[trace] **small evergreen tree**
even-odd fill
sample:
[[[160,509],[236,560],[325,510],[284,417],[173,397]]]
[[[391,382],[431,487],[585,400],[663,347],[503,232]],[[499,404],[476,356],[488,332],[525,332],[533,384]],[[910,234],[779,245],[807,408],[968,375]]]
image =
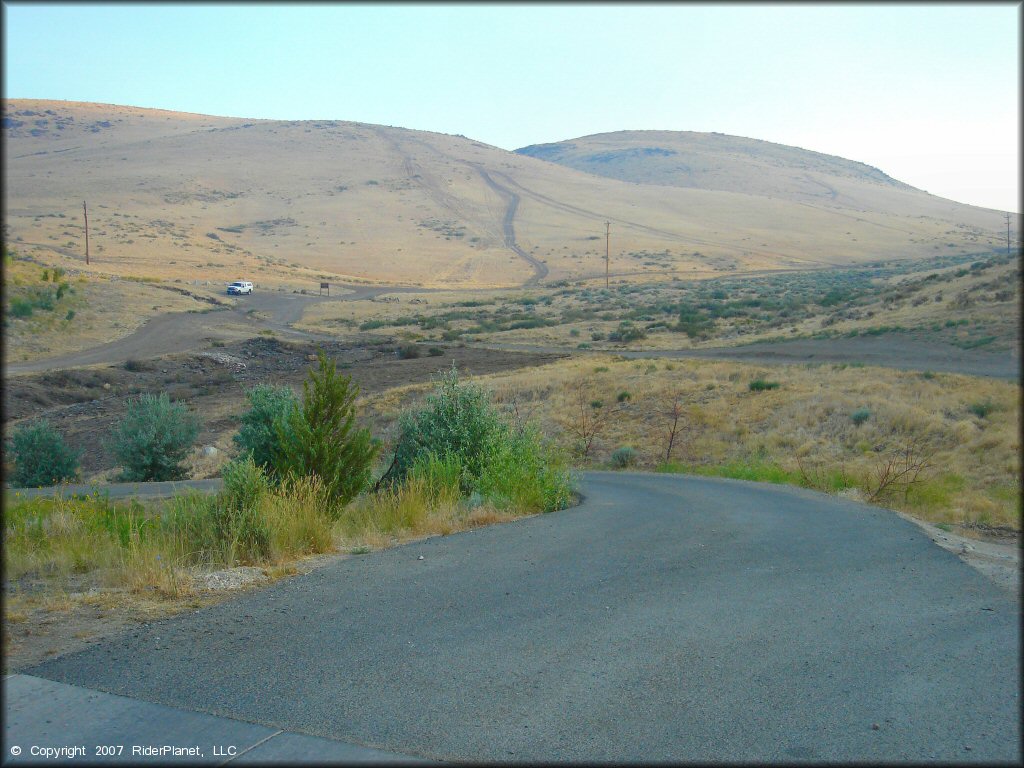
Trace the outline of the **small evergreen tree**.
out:
[[[77,477],[79,455],[66,445],[61,435],[44,419],[28,425],[18,427],[12,434],[11,455],[15,462],[15,466],[11,476],[11,482],[16,487],[29,487],[50,486]]]
[[[183,404],[171,402],[165,392],[157,396],[143,393],[138,400],[129,401],[127,413],[121,422],[115,427],[109,447],[118,462],[125,468],[122,479],[129,481],[161,481],[179,479],[184,476],[184,469],[180,466],[198,436],[199,426],[197,417],[189,412]]]
[[[352,383],[350,377],[338,374],[335,363],[321,349],[318,353],[318,369],[312,369],[303,385],[302,405],[294,404],[286,416],[274,423],[279,450],[274,467],[279,477],[291,476],[297,478],[312,475],[319,477],[329,497],[336,502],[338,509],[360,493],[368,485],[372,465],[379,447],[366,428],[356,428],[354,404],[359,388]]]

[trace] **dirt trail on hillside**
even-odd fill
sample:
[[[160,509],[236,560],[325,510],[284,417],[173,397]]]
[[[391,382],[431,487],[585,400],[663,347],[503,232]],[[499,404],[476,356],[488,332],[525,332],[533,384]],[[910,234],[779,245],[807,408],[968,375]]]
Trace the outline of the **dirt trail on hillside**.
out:
[[[519,201],[519,195],[496,182],[479,164],[465,161],[441,151],[436,147],[419,139],[404,139],[411,141],[448,162],[468,166],[478,173],[487,185],[501,197],[505,204],[505,209],[499,229],[494,226],[494,222],[485,221],[478,215],[469,211],[463,201],[452,195],[434,178],[406,151],[395,137],[383,129],[377,129],[377,133],[402,160],[403,169],[409,179],[414,182],[440,206],[462,220],[494,235],[500,231],[504,246],[529,264],[534,271],[534,276],[524,282],[524,286],[534,285],[547,276],[549,271],[546,265],[522,249],[515,241],[514,220]]]
[[[506,201],[506,210],[502,224],[503,228],[505,246],[529,263],[535,271],[535,275],[524,283],[524,285],[534,285],[547,276],[549,272],[548,267],[541,261],[526,252],[516,243],[514,227],[514,220],[520,199],[518,194],[494,181],[490,175],[481,166],[473,164],[475,169],[488,186]]]

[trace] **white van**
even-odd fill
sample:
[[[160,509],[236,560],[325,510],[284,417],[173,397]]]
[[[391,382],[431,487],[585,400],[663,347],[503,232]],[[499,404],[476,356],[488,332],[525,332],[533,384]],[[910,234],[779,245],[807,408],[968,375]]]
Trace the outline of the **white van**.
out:
[[[245,294],[250,295],[253,291],[253,283],[246,281],[235,281],[227,286],[227,294],[232,295],[241,295]]]

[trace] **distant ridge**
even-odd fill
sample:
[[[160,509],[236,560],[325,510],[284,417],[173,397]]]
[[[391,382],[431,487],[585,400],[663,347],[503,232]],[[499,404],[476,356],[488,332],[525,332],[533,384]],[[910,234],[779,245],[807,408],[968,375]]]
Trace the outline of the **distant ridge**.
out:
[[[112,275],[227,282],[243,277],[314,287],[322,281],[367,281],[430,286],[514,286],[603,276],[605,222],[610,223],[613,265],[620,278],[655,276],[687,279],[765,270],[800,269],[983,252],[1001,244],[1005,225],[1000,213],[944,200],[910,187],[863,163],[754,139],[686,132],[632,131],[596,135],[509,152],[463,136],[330,119],[291,121],[221,117],[126,106],[11,98],[3,102],[5,241],[20,250],[61,254],[71,265],[83,261],[82,202],[89,201],[91,270]]]
[[[779,197],[800,201],[837,199],[838,193],[831,183],[835,179],[880,185],[904,191],[924,193],[866,164],[839,157],[776,143],[716,133],[657,131],[620,131],[586,136],[560,142],[533,145],[521,148],[514,152],[590,173],[629,182]]]

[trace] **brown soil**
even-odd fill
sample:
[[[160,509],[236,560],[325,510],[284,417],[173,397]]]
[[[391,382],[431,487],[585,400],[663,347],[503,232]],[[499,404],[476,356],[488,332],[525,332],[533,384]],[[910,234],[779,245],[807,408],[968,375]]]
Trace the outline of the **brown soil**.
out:
[[[83,480],[99,479],[116,465],[104,441],[124,414],[129,400],[143,393],[168,393],[172,400],[185,401],[201,420],[198,445],[229,445],[229,435],[238,429],[237,418],[245,409],[245,391],[261,382],[290,386],[298,392],[315,360],[316,348],[320,346],[359,387],[363,395],[375,394],[394,387],[427,382],[453,365],[466,374],[479,375],[544,364],[565,354],[508,352],[466,347],[448,347],[438,356],[428,356],[425,346],[419,359],[398,359],[393,342],[379,340],[351,343],[325,342],[319,345],[306,342],[288,342],[264,336],[192,352],[121,364],[27,374],[6,379],[3,396],[5,431],[21,420],[45,417],[80,454]]]

